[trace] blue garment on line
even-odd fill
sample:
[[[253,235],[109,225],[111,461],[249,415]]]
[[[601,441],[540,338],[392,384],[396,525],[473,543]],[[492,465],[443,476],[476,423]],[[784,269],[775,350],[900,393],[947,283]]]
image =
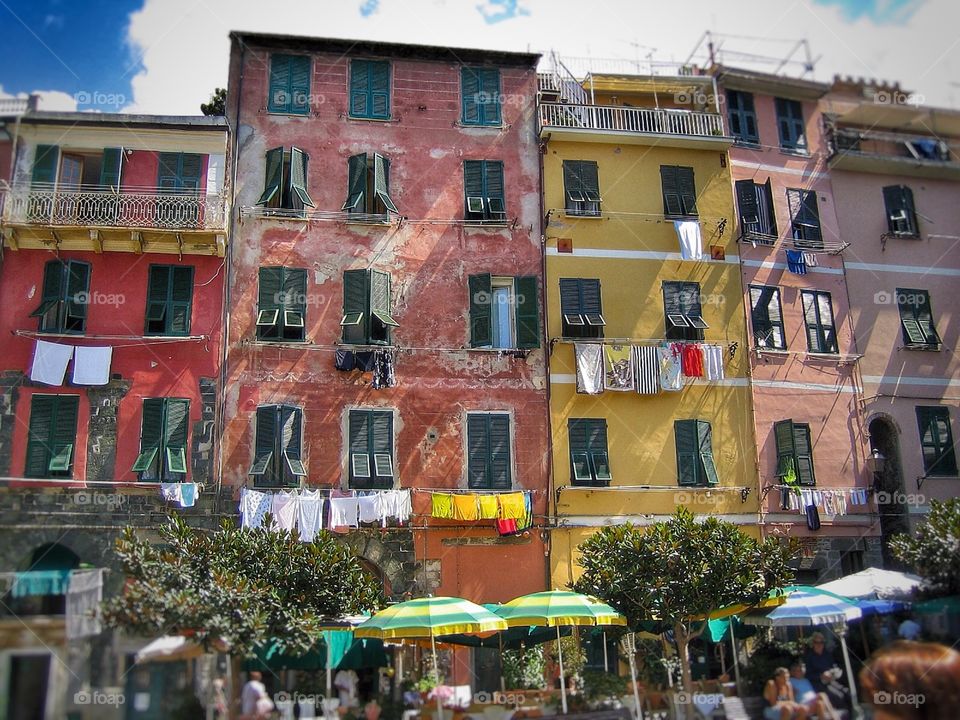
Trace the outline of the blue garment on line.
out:
[[[786,250],[788,270],[792,273],[799,275],[803,275],[807,274],[807,265],[802,251],[796,250]]]

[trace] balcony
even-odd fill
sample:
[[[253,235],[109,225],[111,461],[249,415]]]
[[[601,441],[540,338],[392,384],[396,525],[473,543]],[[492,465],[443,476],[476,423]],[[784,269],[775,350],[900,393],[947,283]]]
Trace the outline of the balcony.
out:
[[[834,169],[955,180],[960,179],[960,143],[926,135],[852,128],[834,128],[828,128],[828,138],[830,149],[830,167]]]
[[[138,253],[150,252],[213,255],[224,255],[226,241],[227,203],[224,195],[183,194],[143,187],[121,188],[120,192],[100,187],[63,188],[44,184],[7,188],[0,195],[5,246],[15,250],[23,248],[133,252]]]
[[[701,149],[726,149],[734,139],[724,135],[722,118],[719,114],[686,110],[559,103],[541,103],[538,108],[540,135],[557,135],[566,140],[588,142],[610,142],[613,135],[618,143],[648,144]]]

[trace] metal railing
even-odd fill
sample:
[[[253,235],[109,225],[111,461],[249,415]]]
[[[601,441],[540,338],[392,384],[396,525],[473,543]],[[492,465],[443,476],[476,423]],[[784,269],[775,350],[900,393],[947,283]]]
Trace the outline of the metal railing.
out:
[[[108,188],[70,189],[38,185],[26,187],[14,186],[3,193],[3,218],[6,223],[36,225],[96,227],[141,228],[177,230],[223,230],[226,226],[226,201],[223,195],[178,192],[174,193],[154,188],[138,188],[122,189],[118,192]]]
[[[719,114],[682,110],[590,105],[579,105],[560,103],[543,103],[539,105],[540,127],[601,130],[651,134],[695,136],[699,137],[724,136],[722,118]]]
[[[827,125],[828,144],[831,156],[847,154],[881,157],[903,158],[934,163],[956,163],[960,157],[960,143],[953,140],[948,141],[943,138],[905,133],[854,128],[840,128]]]

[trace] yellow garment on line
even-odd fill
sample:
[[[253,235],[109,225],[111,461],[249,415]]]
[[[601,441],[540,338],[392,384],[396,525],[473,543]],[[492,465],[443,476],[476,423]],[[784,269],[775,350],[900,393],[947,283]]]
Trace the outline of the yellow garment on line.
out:
[[[479,519],[496,519],[498,516],[499,505],[498,500],[498,495],[490,494],[479,495],[478,501],[479,503]]]
[[[525,515],[525,504],[524,493],[520,492],[499,494],[500,514],[500,518],[505,519],[522,519]]]
[[[453,496],[453,512],[456,519],[467,521],[475,521],[479,518],[477,494],[458,494]]]
[[[453,509],[453,496],[450,494],[443,494],[435,493],[431,495],[432,505],[432,509],[431,514],[433,518],[450,519],[454,518]]]

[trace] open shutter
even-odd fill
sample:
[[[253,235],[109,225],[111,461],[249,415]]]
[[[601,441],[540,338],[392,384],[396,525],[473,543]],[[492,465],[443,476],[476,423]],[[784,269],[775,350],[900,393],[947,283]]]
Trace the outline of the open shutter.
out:
[[[489,347],[492,343],[492,306],[493,298],[490,274],[470,275],[468,281],[470,309],[470,337],[471,347]]]
[[[377,197],[383,204],[387,211],[399,214],[399,212],[389,195],[389,160],[379,154],[375,154],[374,159],[374,190]]]
[[[163,398],[144,398],[142,405],[142,413],[140,443],[140,452],[135,463],[132,468],[133,472],[140,473],[142,480],[151,479],[155,480],[160,477],[155,464],[162,444],[163,428],[164,402]]]
[[[66,329],[80,332],[84,331],[84,322],[87,315],[87,309],[89,298],[90,264],[71,260],[68,264],[66,310]]]
[[[44,277],[42,295],[40,303],[30,316],[40,318],[40,331],[55,331],[59,329],[59,309],[63,298],[66,269],[66,264],[58,260],[54,260],[46,263],[44,270]]]
[[[282,146],[267,151],[266,156],[265,184],[263,192],[257,202],[258,205],[269,205],[275,207],[281,205],[283,193],[283,160],[284,150]]]
[[[299,114],[307,114],[309,110],[310,80],[311,68],[311,58],[307,56],[290,56],[290,104],[288,108],[288,112]]]
[[[369,110],[369,116],[378,119],[389,119],[390,115],[390,63],[377,61],[368,63],[370,77]]]
[[[538,302],[538,282],[536,276],[519,276],[514,279],[515,319],[517,344],[517,348],[535,348],[540,346],[540,332]]]
[[[163,433],[165,456],[165,478],[178,479],[187,473],[186,453],[188,438],[189,412],[189,401],[185,399],[175,399],[171,398],[166,400],[166,408]],[[173,474],[172,478],[169,474]]]
[[[762,230],[774,236],[778,236],[778,232],[776,220],[776,214],[773,201],[772,184],[769,177],[764,185],[765,189],[764,200],[766,204],[768,227]]]
[[[367,212],[365,197],[366,193],[367,159],[365,152],[351,157],[348,160],[348,192],[346,200],[341,209],[352,212],[363,213]]]
[[[25,467],[24,473],[26,477],[47,477],[49,473],[48,466],[52,449],[51,444],[51,437],[53,429],[56,396],[34,394],[31,398],[31,406]]]
[[[281,432],[281,450],[284,456],[281,465],[281,472],[285,478],[287,471],[295,478],[306,476],[306,471],[302,461],[302,412],[300,408],[288,406],[280,406]]]
[[[757,198],[756,186],[752,180],[740,180],[735,182],[735,192],[742,232],[756,231],[760,219]]]
[[[376,411],[371,413],[371,456],[375,479],[374,486],[379,489],[388,489],[392,487],[394,482],[393,459],[393,412]]]
[[[680,193],[680,188],[677,167],[673,166],[661,166],[660,170],[664,210],[664,214],[668,216],[678,216],[683,215],[683,202]]]
[[[696,191],[694,173],[693,169],[688,167],[678,167],[677,172],[678,187],[683,207],[683,214],[689,216],[696,216],[698,213],[696,203]]]
[[[56,181],[60,154],[59,147],[55,145],[37,145],[36,148],[32,172],[31,187],[35,187],[43,185],[53,185]]]
[[[599,279],[589,278],[579,279],[580,303],[580,311],[583,315],[587,325],[594,326],[601,326],[605,325],[605,320],[602,313],[601,288]]]
[[[678,477],[678,484],[688,486],[698,484],[699,478],[698,468],[700,464],[699,443],[697,424],[697,420],[678,420],[674,422]]]
[[[189,335],[190,330],[193,284],[193,267],[179,266],[170,267],[171,276],[170,287],[169,331],[170,335]]]
[[[367,344],[369,335],[368,331],[369,323],[369,273],[365,270],[348,270],[343,272],[344,293],[342,324],[343,328],[343,342],[350,344]]]
[[[290,160],[290,178],[291,192],[295,194],[303,205],[312,207],[316,207],[307,190],[307,177],[308,155],[298,148],[292,146]]]
[[[823,340],[824,352],[831,353],[838,353],[838,347],[834,317],[832,307],[831,295],[826,292],[817,292],[816,297],[819,314],[819,318]]]
[[[792,427],[793,433],[794,456],[796,461],[797,478],[801,485],[815,486],[815,479],[810,431],[809,426],[805,424],[799,424],[793,423]]]
[[[489,442],[490,488],[495,489],[510,489],[512,485],[510,462],[510,426],[509,415],[503,414],[491,414],[487,416],[489,425]]]
[[[585,419],[568,419],[568,437],[571,468],[571,484],[577,486],[588,486],[593,484],[593,475],[591,468],[589,452],[588,429],[589,421]]]
[[[774,426],[774,434],[776,446],[777,458],[777,476],[781,479],[789,474],[791,465],[796,472],[795,462],[794,431],[794,424],[792,420],[777,421]]]
[[[350,115],[356,117],[367,117],[371,114],[368,108],[369,92],[369,80],[368,61],[362,60],[352,60],[350,67]]]
[[[391,275],[387,272],[371,270],[370,275],[371,292],[370,305],[371,315],[380,321],[384,326],[393,327],[400,326],[391,315]]]
[[[480,85],[480,79],[474,70],[465,67],[461,69],[461,90],[462,112],[462,122],[465,124],[479,124],[481,121],[479,101]]]
[[[565,320],[572,319],[582,315],[580,285],[582,280],[573,278],[561,278],[559,282],[560,290],[560,298],[561,312]],[[576,324],[584,324],[585,320],[581,319]]]
[[[805,232],[805,239],[817,243],[821,243],[822,239],[817,197],[816,192],[812,191],[805,191],[801,193],[801,197],[803,208],[803,221],[806,227]]]
[[[122,155],[123,153],[122,148],[106,148],[103,150],[99,185],[103,188],[109,188],[118,191],[120,186]]]
[[[584,199],[580,171],[581,162],[576,161],[563,161],[563,168],[564,190],[568,209],[571,209],[570,202],[582,202]]]
[[[349,414],[348,429],[348,445],[350,486],[354,488],[368,488],[372,486],[373,472],[370,443],[372,411],[363,410],[351,410]]]
[[[490,482],[488,472],[489,444],[487,418],[486,414],[474,413],[467,416],[467,464],[468,484],[469,488],[490,488]]]
[[[935,346],[939,345],[941,341],[935,327],[932,316],[932,310],[928,291],[910,291],[913,292],[917,301],[914,306],[914,310],[916,321],[924,336],[924,343],[930,346]]]
[[[55,397],[53,430],[51,438],[51,453],[48,466],[49,474],[69,475],[76,441],[79,400],[79,396],[73,395],[63,395]]]
[[[712,428],[709,422],[697,420],[697,427],[700,467],[703,479],[707,485],[718,485],[719,481],[714,459],[712,447]]]
[[[307,275],[306,270],[298,268],[282,268],[282,276],[280,294],[282,301],[280,324],[288,328],[302,329],[304,325],[307,289]]]
[[[253,463],[248,474],[262,477],[265,484],[269,484],[275,480],[272,469],[275,465],[274,458],[277,442],[278,420],[278,405],[266,405],[257,407]]]

